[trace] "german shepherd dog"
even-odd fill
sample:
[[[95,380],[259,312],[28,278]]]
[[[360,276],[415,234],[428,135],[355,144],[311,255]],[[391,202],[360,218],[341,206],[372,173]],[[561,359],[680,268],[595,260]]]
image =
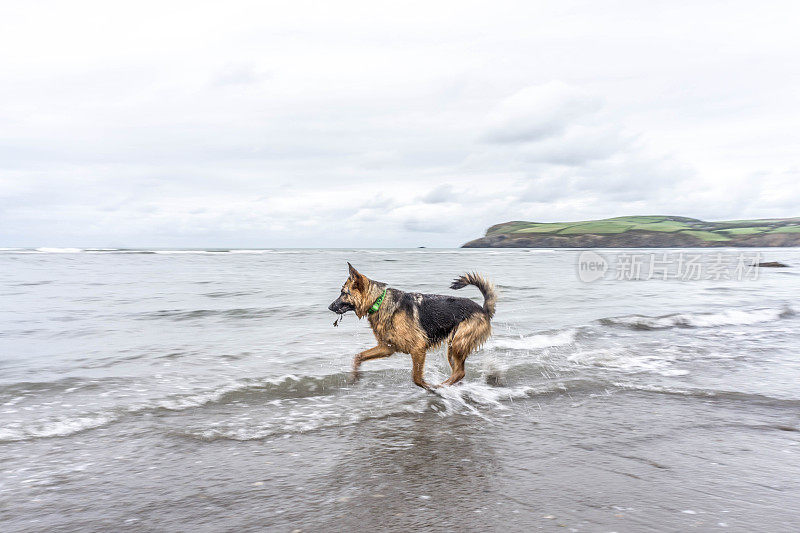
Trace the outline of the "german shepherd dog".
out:
[[[412,377],[415,384],[430,391],[434,387],[425,381],[423,376],[426,351],[447,342],[447,357],[453,374],[440,385],[451,385],[460,381],[465,375],[464,364],[468,355],[486,341],[491,334],[491,319],[495,312],[496,294],[493,285],[483,277],[475,273],[462,275],[451,283],[451,289],[459,289],[469,285],[475,285],[485,297],[483,306],[467,298],[433,294],[410,293],[389,287],[384,283],[369,279],[348,263],[349,276],[342,287],[340,296],[328,306],[330,310],[340,315],[353,310],[359,319],[367,316],[378,345],[356,355],[353,362],[352,377],[357,380],[361,363],[368,360],[388,357],[397,351],[411,355],[413,364]]]

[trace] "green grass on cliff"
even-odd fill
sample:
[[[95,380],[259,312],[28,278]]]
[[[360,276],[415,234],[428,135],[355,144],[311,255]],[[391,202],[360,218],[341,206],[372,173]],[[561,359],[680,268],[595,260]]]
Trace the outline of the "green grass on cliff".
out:
[[[500,224],[491,227],[487,232],[487,236],[502,234],[521,237],[527,234],[571,236],[585,234],[619,234],[629,232],[664,232],[690,235],[705,241],[724,241],[770,233],[793,233],[800,232],[800,218],[778,219],[741,220],[710,222],[685,217],[663,216],[630,216],[597,220],[573,222],[544,223],[517,221]]]
[[[680,233],[693,236],[705,241],[723,241],[730,240],[730,237],[720,232],[721,233],[710,231],[701,231],[685,230]]]
[[[744,235],[759,234],[771,231],[773,228],[766,226],[755,226],[753,227],[739,227],[727,229],[719,230],[725,233],[731,235]]]
[[[771,230],[770,233],[800,233],[800,225],[791,225],[789,226],[785,226],[776,228]]]

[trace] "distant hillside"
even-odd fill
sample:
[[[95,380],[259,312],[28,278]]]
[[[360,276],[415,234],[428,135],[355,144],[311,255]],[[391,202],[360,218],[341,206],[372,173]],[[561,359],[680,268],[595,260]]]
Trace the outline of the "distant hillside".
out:
[[[710,222],[686,217],[668,216],[629,216],[579,222],[545,223],[518,221],[506,222],[489,227],[484,237],[465,243],[463,247],[477,248],[498,247],[529,247],[534,248],[577,247],[716,247],[723,246],[746,247],[767,247],[800,246],[800,218],[741,220]]]

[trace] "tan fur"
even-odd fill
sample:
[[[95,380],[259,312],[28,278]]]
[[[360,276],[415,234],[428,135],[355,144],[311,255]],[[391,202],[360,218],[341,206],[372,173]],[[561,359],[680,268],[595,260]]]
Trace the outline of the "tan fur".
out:
[[[451,377],[442,383],[449,385],[457,383],[465,376],[464,362],[470,353],[480,347],[491,335],[491,325],[488,318],[484,315],[473,315],[461,323],[453,332],[448,341],[447,355],[452,371]]]

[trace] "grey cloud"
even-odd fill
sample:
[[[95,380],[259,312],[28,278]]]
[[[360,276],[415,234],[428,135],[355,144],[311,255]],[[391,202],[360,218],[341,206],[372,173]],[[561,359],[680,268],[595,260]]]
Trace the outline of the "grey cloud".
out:
[[[631,153],[637,151],[631,140],[627,138],[616,128],[605,124],[598,127],[570,127],[564,134],[531,144],[525,147],[523,151],[525,158],[531,162],[576,167],[588,164],[594,161],[607,159],[619,153]]]
[[[665,194],[674,195],[674,190],[692,190],[693,173],[689,168],[684,168],[667,158],[661,159],[642,158],[640,154],[633,152],[614,160],[594,161],[577,168],[570,168],[563,170],[555,169],[543,176],[528,179],[518,197],[521,201],[534,202],[558,201],[571,198],[592,198],[594,202],[610,205],[627,202],[644,201],[656,204]]]
[[[514,143],[539,141],[560,133],[575,119],[597,112],[602,106],[600,99],[564,83],[555,81],[544,84],[527,87],[505,99],[490,113],[485,138],[488,142],[505,143]]]
[[[436,187],[420,198],[425,203],[434,204],[448,202],[454,200],[455,190],[450,184],[443,184]]]

